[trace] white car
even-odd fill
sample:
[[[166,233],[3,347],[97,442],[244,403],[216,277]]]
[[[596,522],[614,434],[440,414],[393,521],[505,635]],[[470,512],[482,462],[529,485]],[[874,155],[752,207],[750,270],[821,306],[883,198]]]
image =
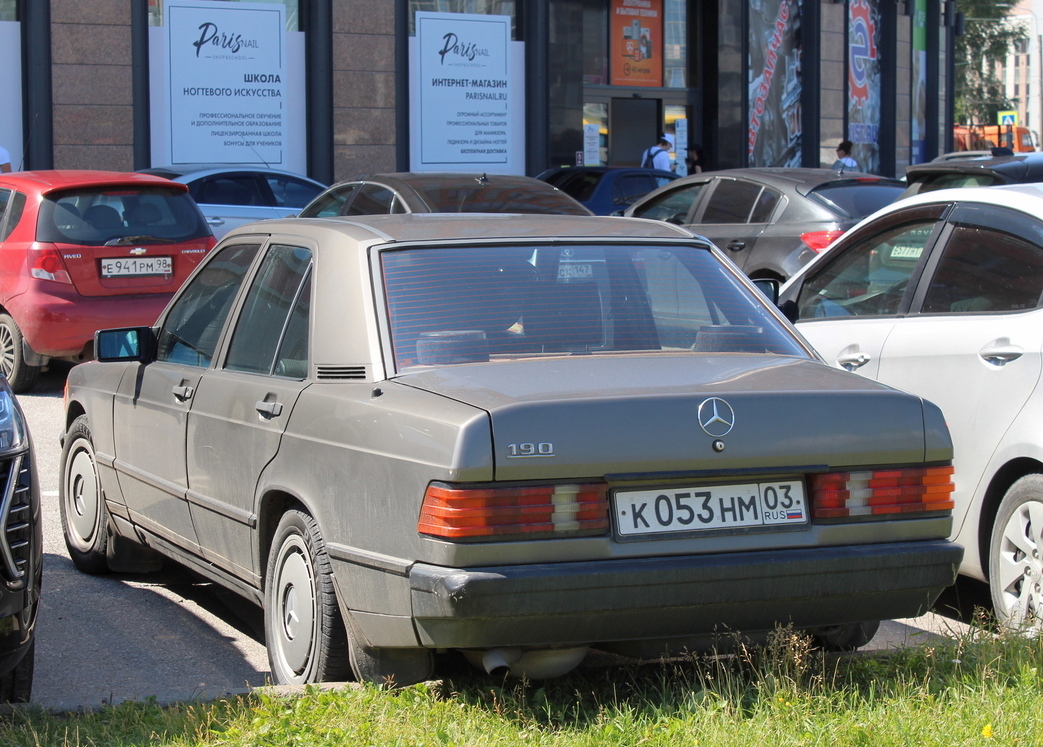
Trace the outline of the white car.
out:
[[[880,210],[849,231],[781,288],[778,304],[827,362],[927,398],[942,408],[954,441],[955,502],[953,538],[966,549],[961,573],[989,582],[997,616],[1012,623],[1039,626],[1043,620],[1043,393],[1040,381],[1043,359],[1043,185],[938,190],[905,199]]]

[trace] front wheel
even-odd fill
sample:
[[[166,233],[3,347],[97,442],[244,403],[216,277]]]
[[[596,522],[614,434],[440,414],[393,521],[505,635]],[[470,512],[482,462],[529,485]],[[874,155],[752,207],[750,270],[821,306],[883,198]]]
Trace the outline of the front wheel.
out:
[[[999,621],[1020,629],[1040,628],[1043,617],[1043,532],[1043,475],[1033,474],[1018,479],[1006,493],[1000,505],[992,531],[989,558],[989,585],[995,613]]]
[[[284,514],[274,535],[267,568],[264,611],[265,635],[272,676],[276,684],[306,684],[347,679],[349,673],[346,635],[334,591],[331,566],[315,519],[301,510],[293,509]]]
[[[24,393],[33,389],[39,378],[42,367],[30,365],[26,362],[24,356],[22,332],[15,321],[9,314],[3,313],[0,317],[0,372],[7,378],[12,389],[16,393]]]
[[[62,452],[59,491],[60,516],[67,548],[74,565],[82,572],[93,574],[105,573],[109,570],[106,556],[109,537],[108,516],[100,481],[89,422],[85,415],[81,415],[72,424],[67,432]]]

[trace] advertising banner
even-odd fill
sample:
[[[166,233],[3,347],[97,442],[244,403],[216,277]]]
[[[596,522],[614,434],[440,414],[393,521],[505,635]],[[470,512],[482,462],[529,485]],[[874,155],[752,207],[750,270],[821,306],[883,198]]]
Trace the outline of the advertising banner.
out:
[[[21,39],[21,31],[19,22],[1,21],[0,26],[0,68],[5,72],[0,78],[0,99],[5,102],[3,116],[0,116],[0,146],[9,152],[12,170],[24,170],[23,157],[22,108]]]
[[[284,4],[204,2],[200,0],[166,0],[164,17],[169,81],[168,100],[170,163],[235,163],[285,166],[287,161],[287,59]]]
[[[753,166],[799,166],[801,162],[802,134],[801,103],[802,82],[801,73],[801,0],[780,0],[751,7],[749,28],[748,147],[748,165]]]
[[[610,77],[612,85],[663,87],[663,0],[611,0],[610,23]]]
[[[926,146],[927,70],[927,30],[926,25],[927,5],[926,0],[914,0],[914,10],[912,44],[912,81],[911,150],[911,164],[918,164],[927,161]]]
[[[410,41],[411,123],[410,143],[411,168],[416,171],[444,170],[487,171],[494,173],[524,173],[524,45],[511,40],[511,18],[506,16],[417,12],[415,16],[416,34]]]
[[[849,0],[848,9],[848,138],[853,144],[852,156],[862,171],[875,172],[879,170],[878,134],[881,104],[881,75],[879,54],[880,12],[878,0]]]

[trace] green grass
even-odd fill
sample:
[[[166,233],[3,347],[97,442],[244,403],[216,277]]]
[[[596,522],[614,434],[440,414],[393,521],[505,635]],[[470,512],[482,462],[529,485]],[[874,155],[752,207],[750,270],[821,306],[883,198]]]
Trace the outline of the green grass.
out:
[[[331,691],[315,689],[295,698],[261,693],[216,703],[161,707],[154,703],[123,704],[92,713],[53,715],[30,709],[16,709],[0,723],[0,745],[33,747],[79,745],[118,747],[133,745],[268,746],[343,745],[353,747],[407,745],[567,746],[610,745],[684,746],[893,745],[1043,745],[1043,639],[981,632],[941,645],[903,649],[886,654],[825,656],[810,649],[806,638],[780,630],[765,648],[745,650],[736,656],[622,667],[585,668],[569,676],[544,682],[501,681],[456,670],[451,678],[390,692],[372,686]]]

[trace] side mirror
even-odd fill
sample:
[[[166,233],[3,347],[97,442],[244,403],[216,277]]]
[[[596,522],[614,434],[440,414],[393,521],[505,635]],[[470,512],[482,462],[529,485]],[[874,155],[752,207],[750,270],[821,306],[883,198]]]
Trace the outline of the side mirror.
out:
[[[96,360],[102,362],[124,362],[129,361],[148,362],[153,357],[156,346],[156,338],[154,330],[149,327],[133,327],[102,330],[96,331],[95,336],[94,347]]]
[[[779,298],[779,292],[782,284],[777,280],[773,278],[757,278],[752,280],[754,284],[761,292],[765,296],[766,296],[773,305],[777,305]]]

